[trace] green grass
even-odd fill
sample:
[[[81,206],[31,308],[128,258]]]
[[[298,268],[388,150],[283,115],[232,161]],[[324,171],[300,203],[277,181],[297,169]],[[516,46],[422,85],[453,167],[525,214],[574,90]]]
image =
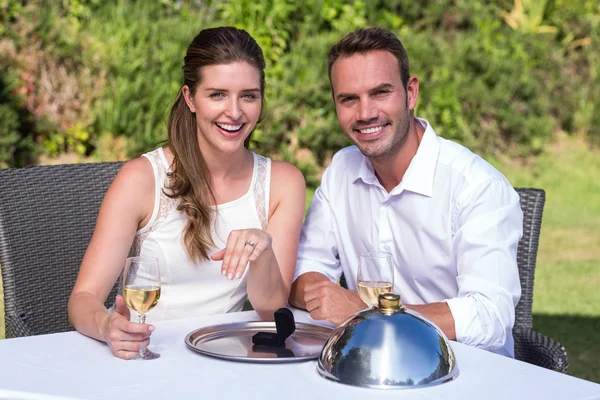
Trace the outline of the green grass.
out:
[[[600,331],[600,227],[600,181],[592,178],[600,176],[600,159],[597,155],[597,149],[591,149],[574,139],[562,139],[558,144],[550,148],[533,162],[525,165],[506,160],[491,160],[493,164],[503,172],[514,186],[543,188],[547,192],[538,257],[534,295],[534,328],[566,346],[569,358],[568,374],[600,383],[600,342],[597,338]],[[4,323],[2,290],[0,286],[0,338],[4,338]],[[309,188],[307,192],[307,206],[315,191]]]
[[[534,315],[534,328],[560,342],[566,348],[569,358],[568,374],[600,383],[600,342],[597,335],[600,330],[600,213],[600,181],[593,178],[600,176],[600,159],[597,155],[597,149],[592,149],[575,139],[562,139],[529,165],[516,165],[507,160],[493,162],[515,186],[544,188],[546,196],[536,270],[533,307]]]

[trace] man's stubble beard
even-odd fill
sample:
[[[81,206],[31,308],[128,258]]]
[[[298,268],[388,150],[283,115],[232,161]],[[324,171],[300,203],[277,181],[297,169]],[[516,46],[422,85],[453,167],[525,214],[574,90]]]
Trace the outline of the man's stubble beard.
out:
[[[389,147],[381,153],[372,155],[367,157],[374,159],[382,159],[397,154],[407,141],[409,133],[410,125],[408,118],[405,118],[403,122],[398,128],[395,133],[392,137],[393,140]]]
[[[392,136],[392,141],[388,147],[383,149],[376,149],[372,152],[368,152],[368,148],[362,148],[358,143],[353,141],[354,143],[366,158],[378,160],[397,154],[407,141],[410,129],[410,124],[411,114],[407,107],[407,118],[405,118],[400,121],[401,125],[397,127],[397,128]],[[388,138],[381,138],[384,140]]]

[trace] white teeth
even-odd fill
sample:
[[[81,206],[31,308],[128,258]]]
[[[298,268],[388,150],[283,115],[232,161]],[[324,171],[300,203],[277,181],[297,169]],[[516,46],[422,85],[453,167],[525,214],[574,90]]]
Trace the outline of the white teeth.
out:
[[[229,131],[235,131],[239,130],[242,126],[242,124],[237,125],[233,125],[216,123],[217,127],[218,126],[222,129]]]
[[[374,127],[366,129],[358,130],[363,134],[372,134],[380,131],[383,127],[384,126],[376,126],[378,127]]]

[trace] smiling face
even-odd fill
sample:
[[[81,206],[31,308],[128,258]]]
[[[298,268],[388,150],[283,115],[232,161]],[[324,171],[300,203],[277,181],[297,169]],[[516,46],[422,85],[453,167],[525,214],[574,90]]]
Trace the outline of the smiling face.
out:
[[[340,125],[344,133],[360,150],[368,158],[379,158],[393,155],[399,152],[408,135],[418,92],[418,80],[414,77],[409,78],[406,90],[403,85],[397,59],[389,51],[377,50],[364,53],[359,53],[338,58],[332,66],[331,73],[332,93]]]
[[[188,107],[196,116],[198,142],[201,149],[207,150],[212,148],[218,152],[231,153],[243,149],[245,140],[257,124],[261,111],[260,73],[257,68],[246,62],[233,62],[228,64],[219,64],[202,67],[200,81],[193,95],[188,86],[183,86],[183,93]]]

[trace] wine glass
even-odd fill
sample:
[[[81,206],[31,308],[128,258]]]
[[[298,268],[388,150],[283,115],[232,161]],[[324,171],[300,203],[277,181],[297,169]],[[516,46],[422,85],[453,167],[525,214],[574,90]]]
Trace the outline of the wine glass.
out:
[[[373,308],[378,306],[378,299],[380,294],[386,292],[392,292],[394,284],[394,270],[391,258],[391,254],[387,252],[382,252],[375,251],[371,252],[366,252],[361,254],[358,268],[357,279],[358,292],[360,297],[369,307]]]
[[[161,291],[158,259],[153,257],[127,257],[122,277],[123,293],[124,299],[128,307],[138,315],[139,323],[145,323],[146,313],[156,306],[159,300]],[[161,355],[153,352],[146,348],[139,351],[135,359],[143,360],[156,359]]]

